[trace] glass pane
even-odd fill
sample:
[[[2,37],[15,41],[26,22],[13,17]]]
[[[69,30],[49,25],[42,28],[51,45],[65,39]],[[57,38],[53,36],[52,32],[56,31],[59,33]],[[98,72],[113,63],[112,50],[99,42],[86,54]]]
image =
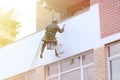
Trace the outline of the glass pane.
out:
[[[112,46],[110,46],[110,56],[113,56],[117,54],[120,54],[120,43]]]
[[[112,80],[120,80],[120,59],[115,59],[117,60],[113,60],[110,62],[111,66],[111,74]]]
[[[58,73],[59,72],[58,68],[58,64],[53,64],[48,67],[47,68],[48,76],[50,76]]]
[[[56,77],[48,79],[49,80],[58,80],[58,77]]]
[[[72,59],[62,62],[61,65],[61,70],[62,72],[65,71],[72,69],[73,69],[80,66],[80,58],[74,58],[76,59]]]
[[[84,71],[84,76],[85,80],[94,80],[94,67],[92,66],[93,67],[86,68]]]
[[[82,58],[82,64],[84,65],[94,62],[93,53],[88,53],[90,54],[83,55]]]
[[[81,80],[81,77],[80,70],[74,70],[76,71],[69,72],[61,75],[61,80]]]

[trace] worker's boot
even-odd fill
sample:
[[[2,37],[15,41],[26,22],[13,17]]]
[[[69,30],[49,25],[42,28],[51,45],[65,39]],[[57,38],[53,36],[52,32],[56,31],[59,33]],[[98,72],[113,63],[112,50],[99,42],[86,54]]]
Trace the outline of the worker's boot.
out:
[[[43,56],[44,55],[40,54],[40,58],[43,58]]]
[[[55,50],[55,55],[56,57],[60,57],[58,54],[56,48]]]

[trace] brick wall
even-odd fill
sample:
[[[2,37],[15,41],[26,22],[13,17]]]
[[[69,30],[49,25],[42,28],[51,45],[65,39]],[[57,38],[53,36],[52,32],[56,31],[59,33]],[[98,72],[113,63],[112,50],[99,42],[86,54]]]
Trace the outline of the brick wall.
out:
[[[36,80],[36,70],[34,69],[32,70],[30,70],[26,72],[18,74],[9,78],[3,79],[6,80]]]
[[[67,15],[70,16],[74,15],[77,11],[81,11],[85,9],[86,8],[90,7],[90,0],[85,0],[72,6],[67,9]]]
[[[101,1],[100,4],[100,15],[101,19],[100,17],[101,22],[100,20],[101,26],[101,36],[102,38],[108,36],[113,35],[111,34],[119,33],[120,31],[120,7],[117,5],[120,5],[120,0],[103,0],[105,1]]]
[[[91,0],[91,5],[96,4],[94,3],[99,3],[100,17],[100,24],[101,28],[100,26],[101,32],[101,38],[102,38],[115,34],[120,32],[120,0]]]
[[[105,48],[103,47],[99,48],[94,50],[94,59],[95,63],[94,64],[94,68],[95,80],[108,80],[107,77],[107,56],[105,50]]]
[[[5,80],[46,80],[46,76],[45,67],[43,66],[41,67],[39,67],[32,70],[27,71],[23,73],[18,74],[14,76],[4,79]]]
[[[37,72],[36,76],[36,80],[46,80],[46,71],[44,66],[36,68],[36,74]]]
[[[44,29],[52,22],[53,18],[53,17],[58,19],[59,21],[60,19],[60,14],[57,12],[56,12],[49,8],[44,8],[42,5],[42,3],[37,3],[37,8],[36,12],[37,10],[36,17],[37,17],[36,30],[37,32],[43,30]]]

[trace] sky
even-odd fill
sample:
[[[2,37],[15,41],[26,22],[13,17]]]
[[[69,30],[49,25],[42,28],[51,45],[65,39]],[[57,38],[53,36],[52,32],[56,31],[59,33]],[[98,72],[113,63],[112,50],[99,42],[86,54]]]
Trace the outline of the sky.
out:
[[[14,12],[16,16],[16,20],[20,22],[21,24],[21,26],[18,30],[21,32],[17,35],[17,39],[20,39],[27,36],[28,35],[29,35],[35,32],[36,30],[36,2],[39,0],[0,0],[0,7],[1,7],[5,10],[3,11],[7,11],[11,9],[14,9]]]

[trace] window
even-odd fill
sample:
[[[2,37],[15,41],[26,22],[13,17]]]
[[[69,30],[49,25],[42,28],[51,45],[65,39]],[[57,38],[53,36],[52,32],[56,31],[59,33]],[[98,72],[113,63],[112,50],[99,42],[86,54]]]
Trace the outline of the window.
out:
[[[61,80],[81,80],[81,78],[80,69],[76,70],[75,70],[61,75]]]
[[[47,68],[48,72],[48,76],[55,75],[53,74],[58,74],[58,70],[59,72],[58,68],[58,64],[53,64],[51,65]]]
[[[94,71],[93,65],[94,61],[93,56],[93,51],[89,50],[91,51],[86,52],[81,55],[79,55],[66,59],[63,60],[52,64],[46,66],[47,76],[47,78],[45,79],[50,80],[94,80],[94,73],[93,75]]]
[[[84,80],[94,80],[94,76],[93,73],[94,75],[94,70],[93,66],[91,66],[85,69],[84,70]]]
[[[120,54],[120,43],[116,44],[115,44],[108,47],[109,49],[108,48],[109,52],[110,53],[108,53],[110,58],[110,56],[113,56],[119,54]]]
[[[52,77],[54,78],[50,78],[47,80],[58,80],[58,77]]]
[[[120,80],[120,57],[119,59],[113,60],[110,61],[110,65],[111,73],[111,79],[114,80]]]
[[[112,44],[111,44],[107,46],[108,58],[109,74],[109,79],[112,80],[120,80],[120,68],[119,70],[120,64],[120,40],[119,42]]]
[[[67,71],[68,70],[76,68],[80,66],[80,59],[78,58],[74,58],[76,59],[73,59],[61,62],[61,72]]]
[[[89,53],[90,54],[84,55],[82,56],[82,60],[83,62],[82,61],[83,65],[85,65],[91,63],[94,61],[93,58],[93,54]]]

